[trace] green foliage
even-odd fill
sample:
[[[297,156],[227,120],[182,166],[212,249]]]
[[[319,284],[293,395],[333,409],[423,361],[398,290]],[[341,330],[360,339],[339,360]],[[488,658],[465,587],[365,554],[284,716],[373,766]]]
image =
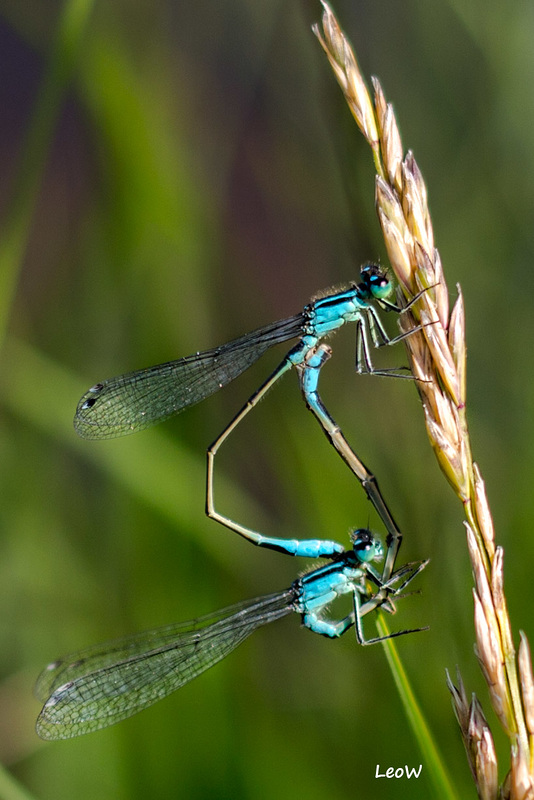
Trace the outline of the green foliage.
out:
[[[383,255],[368,154],[309,26],[321,8],[271,2],[161,3],[71,3],[58,21],[45,6],[7,2],[2,11],[3,66],[1,300],[4,346],[0,354],[0,758],[25,790],[39,798],[290,798],[428,798],[433,791],[380,647],[359,648],[350,637],[332,643],[301,630],[295,617],[261,631],[225,662],[166,701],[113,729],[68,742],[43,745],[32,730],[39,707],[30,689],[41,667],[60,653],[141,629],[207,613],[230,603],[287,586],[304,566],[278,554],[259,552],[204,517],[204,450],[284,352],[271,354],[224,392],[162,427],[116,442],[81,442],[70,425],[77,400],[90,384],[110,375],[209,347],[300,309],[316,290],[355,279],[359,263]],[[407,5],[385,1],[335,4],[344,28],[352,37],[366,74],[378,74],[428,184],[436,238],[450,285],[461,281],[468,315],[470,430],[496,519],[497,541],[506,547],[507,593],[512,619],[532,637],[527,567],[532,558],[532,371],[532,168],[529,9],[524,3],[462,5],[435,1]],[[445,669],[460,665],[466,683],[484,701],[485,691],[473,660],[471,581],[460,514],[428,447],[415,389],[409,382],[359,378],[353,373],[353,331],[333,338],[334,356],[323,372],[323,396],[355,448],[375,474],[405,534],[402,559],[432,558],[419,580],[422,594],[400,601],[390,628],[431,625],[430,631],[397,640],[397,647],[420,705],[463,798],[474,793],[445,683]],[[364,494],[304,410],[291,374],[247,420],[219,457],[217,487],[220,509],[268,534],[346,539],[350,525],[379,527]],[[375,769],[422,764],[418,781],[375,779]],[[383,355],[392,367],[403,361],[401,349]],[[6,779],[0,797],[16,798]]]

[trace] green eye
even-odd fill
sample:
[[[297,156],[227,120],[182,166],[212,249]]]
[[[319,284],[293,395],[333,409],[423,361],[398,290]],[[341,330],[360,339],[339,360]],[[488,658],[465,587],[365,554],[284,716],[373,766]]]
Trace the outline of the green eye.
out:
[[[385,299],[391,294],[393,287],[391,282],[385,274],[378,274],[370,277],[369,285],[372,296],[377,299]]]
[[[387,272],[382,269],[379,264],[370,262],[362,267],[361,274],[362,284],[360,284],[364,294],[370,299],[382,300],[386,298],[391,294],[393,287]]]
[[[383,548],[381,542],[373,536],[369,530],[365,529],[356,529],[351,535],[353,545],[353,549],[358,558],[361,563],[367,563],[380,558],[383,556]]]

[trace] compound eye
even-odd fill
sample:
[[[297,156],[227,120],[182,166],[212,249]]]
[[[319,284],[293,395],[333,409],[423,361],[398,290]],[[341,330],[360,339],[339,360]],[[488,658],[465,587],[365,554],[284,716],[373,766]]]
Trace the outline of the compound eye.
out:
[[[370,531],[366,529],[357,529],[352,532],[351,537],[354,551],[359,561],[363,563],[367,563],[382,557],[383,553],[382,543],[374,537]]]
[[[379,299],[385,299],[391,292],[393,287],[391,282],[387,276],[383,274],[376,274],[369,277],[369,282],[370,290],[374,298]]]
[[[378,300],[386,298],[391,292],[393,287],[386,271],[382,269],[378,263],[370,262],[361,267],[360,273],[362,282],[360,286],[363,296],[368,292],[368,296]]]

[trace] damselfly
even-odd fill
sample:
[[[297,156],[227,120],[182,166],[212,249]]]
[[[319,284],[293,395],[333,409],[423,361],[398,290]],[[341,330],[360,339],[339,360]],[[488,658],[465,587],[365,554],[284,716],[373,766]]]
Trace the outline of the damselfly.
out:
[[[287,371],[304,360],[307,354],[323,338],[347,323],[355,322],[357,326],[356,366],[358,371],[379,374],[391,374],[391,370],[376,370],[371,363],[369,339],[376,348],[396,343],[408,334],[403,333],[393,339],[389,338],[373,305],[374,300],[381,308],[401,313],[406,310],[386,300],[392,291],[392,284],[386,273],[376,264],[367,264],[361,270],[361,282],[343,291],[326,295],[310,303],[299,314],[256,330],[219,347],[170,362],[124,374],[94,385],[84,394],[78,405],[74,422],[76,431],[82,438],[93,439],[114,438],[147,428],[210,396],[236,378],[273,346],[297,337],[299,341],[287,354],[264,386],[266,391]]]
[[[384,309],[402,313],[418,299],[418,294],[404,309],[386,300],[393,290],[388,274],[375,264],[367,264],[361,270],[361,281],[346,290],[325,295],[309,304],[301,313],[259,329],[218,348],[109,379],[92,387],[79,401],[74,423],[77,431],[84,438],[95,439],[113,438],[141,430],[201,401],[236,378],[274,345],[299,336],[299,341],[287,354],[271,375],[253,395],[209,448],[206,504],[207,514],[253,541],[260,536],[215,511],[213,496],[213,472],[215,455],[227,437],[283,374],[295,366],[299,372],[302,390],[307,404],[340,452],[340,436],[351,458],[345,459],[358,478],[386,527],[388,538],[388,553],[382,578],[386,581],[392,573],[401,538],[401,534],[373,476],[341,435],[332,437],[326,420],[333,422],[314,388],[307,389],[308,382],[317,382],[320,369],[326,358],[319,341],[346,323],[355,321],[357,330],[356,367],[358,372],[401,377],[412,377],[393,370],[375,370],[370,357],[370,342],[376,348],[396,343],[419,328],[403,333],[392,339],[388,337],[373,303]],[[268,545],[261,536],[261,544],[288,552],[283,540],[270,540]]]
[[[381,641],[380,637],[365,639],[362,627],[362,617],[380,606],[391,612],[395,610],[392,601],[425,566],[427,562],[415,562],[398,569],[386,584],[382,583],[370,562],[382,556],[382,547],[367,529],[358,529],[351,534],[353,548],[336,555],[331,561],[296,580],[287,590],[243,602],[191,622],[176,624],[95,646],[64,656],[50,664],[39,676],[34,692],[44,705],[37,721],[36,731],[43,739],[66,739],[101,729],[120,721],[149,706],[187,683],[224,658],[258,628],[294,612],[300,614],[304,626],[323,636],[338,638],[354,625],[359,644],[371,644]],[[353,610],[341,620],[328,620],[324,615],[328,604],[345,593],[352,596]],[[387,638],[413,632],[405,629],[391,634]],[[370,591],[369,579],[378,587],[374,593]]]

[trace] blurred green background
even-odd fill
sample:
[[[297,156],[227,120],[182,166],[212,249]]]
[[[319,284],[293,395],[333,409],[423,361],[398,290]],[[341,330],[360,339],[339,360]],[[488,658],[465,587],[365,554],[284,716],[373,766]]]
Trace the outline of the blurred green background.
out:
[[[170,798],[426,798],[433,795],[424,770],[419,781],[375,779],[375,769],[422,763],[380,647],[358,648],[350,635],[335,643],[302,631],[295,616],[260,631],[227,660],[170,698],[114,728],[67,742],[43,744],[32,730],[39,708],[31,689],[41,667],[60,653],[125,634],[206,613],[245,598],[287,587],[304,566],[279,554],[259,551],[203,516],[205,448],[285,353],[272,352],[226,390],[161,427],[119,441],[78,441],[70,424],[77,401],[90,384],[111,375],[214,346],[270,321],[296,313],[317,290],[357,278],[360,262],[386,257],[374,211],[373,170],[369,154],[309,25],[320,18],[319,2],[255,0],[48,3],[6,0],[0,6],[1,187],[0,304],[0,758],[20,787],[0,784],[4,798]],[[486,481],[499,541],[505,548],[506,587],[513,624],[532,636],[533,405],[533,322],[534,8],[528,1],[497,4],[436,0],[338,0],[334,6],[367,75],[378,75],[395,106],[405,147],[412,149],[427,181],[436,239],[451,289],[461,282],[467,311],[469,419],[475,455]],[[444,670],[460,666],[469,692],[477,691],[496,734],[503,778],[509,760],[473,652],[471,581],[460,507],[439,471],[426,439],[416,388],[408,382],[356,377],[354,370],[354,332],[349,328],[333,339],[334,357],[323,372],[323,397],[360,455],[373,470],[405,534],[402,559],[432,558],[418,584],[423,593],[402,602],[391,627],[430,625],[430,631],[398,640],[401,656],[461,798],[475,795],[445,683]],[[291,373],[247,420],[218,458],[219,509],[269,535],[325,536],[346,542],[350,525],[380,527],[361,489],[305,411]],[[390,366],[403,362],[401,349],[386,354]]]

